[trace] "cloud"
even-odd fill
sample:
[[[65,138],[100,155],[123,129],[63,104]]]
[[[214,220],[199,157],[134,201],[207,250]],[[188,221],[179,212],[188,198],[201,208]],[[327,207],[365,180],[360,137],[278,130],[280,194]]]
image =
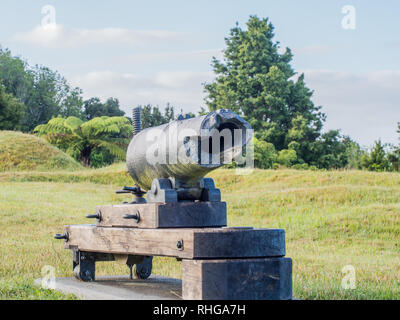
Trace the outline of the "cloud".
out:
[[[326,45],[309,45],[307,46],[296,48],[293,49],[293,54],[298,55],[305,55],[320,54],[329,53],[337,49],[337,47],[336,46]]]
[[[314,91],[313,101],[317,105],[321,105],[328,118],[324,129],[341,129],[343,134],[347,134],[364,146],[371,146],[375,140],[381,138],[383,142],[398,143],[397,124],[400,120],[400,71],[382,71],[363,73],[342,72],[327,70],[304,70],[307,86]],[[150,104],[159,105],[162,109],[168,101],[176,107],[179,113],[181,107],[185,111],[197,112],[203,104],[204,95],[202,83],[211,81],[215,78],[213,72],[198,72],[186,71],[168,72],[164,71],[151,75],[145,75],[130,73],[120,73],[109,71],[94,71],[77,77],[71,82],[83,89],[85,98],[96,96],[105,99],[111,96],[119,98],[123,109],[129,114],[132,107],[142,104]]]
[[[295,56],[300,55],[314,55],[330,53],[338,49],[338,46],[328,45],[306,45],[308,46],[298,47],[292,48],[292,52]],[[286,46],[281,45],[278,49],[278,53],[282,54],[286,52]]]
[[[118,44],[142,46],[164,42],[177,41],[181,40],[187,35],[182,32],[175,32],[163,30],[133,30],[121,28],[86,29],[68,28],[62,25],[52,24],[42,26],[37,26],[32,30],[27,32],[19,33],[13,36],[13,40],[24,43],[28,43],[48,48],[74,48],[95,45],[103,45]]]
[[[223,49],[210,49],[208,50],[179,51],[170,52],[148,53],[142,53],[131,55],[124,57],[124,61],[137,63],[139,62],[141,63],[168,62],[172,60],[177,61],[180,63],[185,62],[197,62],[204,60],[209,64],[211,62],[211,58],[214,57],[221,60],[223,57]]]
[[[400,120],[400,75],[400,70],[384,70],[366,73],[341,72],[328,70],[305,70],[305,80],[309,88],[314,90],[314,94],[313,99],[316,104],[323,106],[323,110],[327,115],[326,129],[342,129],[343,133],[348,134],[362,144],[369,146],[376,140],[380,138],[385,142],[398,143],[397,124]]]
[[[77,77],[71,81],[73,84],[83,89],[85,98],[96,96],[105,99],[112,96],[120,100],[122,108],[129,114],[132,108],[138,105],[149,104],[158,105],[162,108],[169,102],[176,107],[177,113],[181,108],[185,111],[190,111],[197,112],[203,104],[204,95],[202,83],[212,81],[214,76],[211,72],[193,72],[189,71],[169,72],[160,72],[152,76],[147,76],[129,73],[120,73],[109,71],[94,71]]]

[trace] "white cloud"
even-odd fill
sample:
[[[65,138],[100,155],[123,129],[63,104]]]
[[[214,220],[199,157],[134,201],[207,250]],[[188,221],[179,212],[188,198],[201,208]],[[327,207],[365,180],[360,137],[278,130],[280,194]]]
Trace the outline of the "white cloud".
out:
[[[202,83],[212,81],[214,75],[210,72],[192,72],[188,71],[172,72],[160,72],[152,76],[146,76],[128,73],[123,74],[109,71],[95,71],[77,77],[71,82],[75,85],[81,87],[84,91],[84,97],[87,98],[96,96],[105,99],[111,96],[119,99],[122,107],[129,115],[131,108],[141,104],[148,104],[159,105],[162,109],[168,101],[180,111],[181,107],[184,111],[198,112],[203,103],[204,96]]]
[[[188,62],[197,62],[204,60],[209,64],[213,56],[220,60],[223,58],[223,54],[222,49],[212,49],[208,50],[202,50],[165,52],[153,53],[142,53],[131,55],[124,57],[124,61],[136,63],[148,63],[161,62],[178,61],[179,63]]]
[[[299,54],[303,55],[320,54],[328,53],[333,51],[337,49],[337,47],[336,46],[326,45],[309,45],[307,46],[296,48],[293,49],[293,54],[295,55],[299,55]]]
[[[341,72],[326,70],[305,70],[305,80],[310,89],[314,90],[314,100],[317,105],[323,105],[323,110],[327,115],[327,123],[326,128],[332,129],[341,128],[344,133],[349,135],[364,145],[370,145],[376,140],[380,138],[385,142],[398,143],[397,124],[400,120],[400,70],[379,71],[366,73],[361,73]]]
[[[342,129],[343,133],[349,135],[363,145],[370,146],[376,139],[380,138],[385,142],[398,143],[398,137],[396,125],[400,120],[400,71],[382,71],[366,73],[359,73],[341,72],[326,70],[305,70],[305,80],[308,87],[314,91],[313,99],[316,104],[323,106],[323,110],[327,115],[327,121],[325,129]],[[202,83],[212,81],[214,77],[213,72],[193,72],[189,71],[167,72],[160,72],[152,76],[128,73],[120,73],[108,71],[97,71],[85,74],[74,79],[73,84],[83,88],[85,98],[96,96],[105,99],[111,96],[119,98],[123,109],[129,114],[132,107],[149,103],[163,107],[169,102],[180,110],[196,112],[204,105],[203,99],[204,95]]]
[[[176,32],[161,30],[133,30],[121,28],[86,29],[68,28],[62,25],[51,24],[43,26],[37,26],[32,30],[14,35],[13,39],[19,42],[28,43],[50,48],[74,48],[99,44],[103,45],[116,44],[122,44],[142,46],[151,44],[176,40],[182,40],[186,34],[181,32]]]
[[[321,45],[317,44],[315,45],[310,45],[299,47],[297,47],[291,48],[294,55],[294,56],[301,55],[313,55],[329,53],[334,51],[338,49],[338,46],[328,45]],[[286,46],[285,46],[281,44],[278,49],[278,53],[282,54],[286,52]]]

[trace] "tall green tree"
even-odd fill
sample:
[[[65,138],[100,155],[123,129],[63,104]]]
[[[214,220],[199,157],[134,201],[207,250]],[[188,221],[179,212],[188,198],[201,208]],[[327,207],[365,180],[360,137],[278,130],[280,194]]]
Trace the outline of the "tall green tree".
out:
[[[26,130],[29,131],[33,130],[37,125],[47,123],[50,119],[59,115],[63,115],[66,116],[71,114],[80,115],[81,100],[80,95],[81,93],[79,88],[71,89],[65,78],[58,73],[44,66],[36,66],[29,71],[33,77],[32,87],[25,101],[25,105],[27,106],[24,117],[23,124]]]
[[[21,123],[24,109],[24,105],[21,103],[11,94],[6,93],[5,87],[0,83],[0,130],[19,130],[21,127]]]
[[[13,57],[10,51],[6,49],[2,49],[0,46],[0,79],[5,88],[6,92],[13,95],[15,97],[21,102],[25,103],[32,89],[33,83],[33,75],[27,71],[28,69],[28,64],[19,57]]]
[[[91,154],[100,148],[103,148],[118,159],[125,160],[126,150],[132,131],[132,127],[128,119],[124,117],[110,117],[105,116],[98,117],[86,122],[76,117],[63,118],[59,117],[51,119],[47,124],[40,125],[35,128],[34,132],[43,137],[64,151],[71,156],[80,161],[86,166],[90,166],[92,162]]]
[[[59,115],[66,116],[73,116],[82,117],[82,100],[81,96],[82,92],[79,88],[73,88],[67,83],[66,79],[57,72],[46,67],[37,65],[33,67],[18,57],[14,57],[9,50],[0,48],[0,80],[2,81],[6,91],[14,96],[22,103],[26,106],[22,121],[22,129],[25,131],[30,131],[38,125],[46,123],[52,118]]]
[[[268,142],[273,143],[277,150],[288,149],[290,142],[294,141],[296,126],[301,126],[303,131],[299,141],[300,145],[298,157],[309,160],[308,147],[305,145],[313,142],[319,137],[325,116],[311,100],[312,91],[307,88],[302,73],[296,80],[292,79],[295,73],[291,66],[292,54],[288,47],[282,54],[279,50],[279,42],[274,41],[274,28],[268,19],[261,19],[252,15],[247,23],[247,30],[244,30],[237,25],[230,31],[230,35],[226,39],[226,45],[223,62],[213,57],[212,64],[216,77],[215,81],[204,86],[207,94],[206,103],[210,110],[228,108],[244,116],[255,130],[258,139]]]

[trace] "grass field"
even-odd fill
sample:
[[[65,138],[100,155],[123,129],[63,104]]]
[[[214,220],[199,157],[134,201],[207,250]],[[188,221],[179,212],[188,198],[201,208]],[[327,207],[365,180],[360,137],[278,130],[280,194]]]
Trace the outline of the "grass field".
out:
[[[300,299],[400,299],[400,175],[396,173],[375,173],[356,171],[335,171],[255,170],[251,175],[243,176],[236,175],[234,170],[220,169],[211,174],[228,204],[228,225],[233,226],[248,226],[286,229],[287,240],[287,256],[293,259],[293,273],[294,297]],[[132,185],[131,179],[125,172],[123,163],[98,170],[35,172],[0,172],[0,298],[5,299],[58,299],[75,298],[33,287],[33,280],[41,276],[42,267],[46,265],[55,266],[58,276],[71,276],[71,252],[63,249],[62,242],[53,240],[52,234],[62,232],[64,224],[89,223],[83,216],[93,212],[96,205],[121,203],[127,196],[116,195],[114,191],[124,185]],[[180,263],[171,258],[156,258],[154,262],[154,273],[180,278]],[[345,290],[340,286],[344,275],[341,268],[351,264],[356,270],[356,289]],[[98,264],[97,274],[128,274],[126,266],[108,262]]]

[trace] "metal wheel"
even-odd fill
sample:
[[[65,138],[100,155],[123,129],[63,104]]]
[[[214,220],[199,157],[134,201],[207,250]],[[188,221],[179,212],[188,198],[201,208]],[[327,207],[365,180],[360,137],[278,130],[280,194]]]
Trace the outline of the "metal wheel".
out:
[[[76,279],[86,282],[90,282],[95,280],[95,277],[94,272],[88,269],[84,270],[81,270],[81,268],[79,264],[77,265],[76,265],[73,272]]]
[[[143,261],[139,264],[136,264],[134,267],[134,272],[133,272],[136,279],[146,279],[150,277],[152,270],[152,263],[153,257],[145,257]]]
[[[86,282],[95,281],[95,259],[94,255],[89,253],[81,252],[77,250],[78,251],[73,251],[73,272],[76,279]]]

